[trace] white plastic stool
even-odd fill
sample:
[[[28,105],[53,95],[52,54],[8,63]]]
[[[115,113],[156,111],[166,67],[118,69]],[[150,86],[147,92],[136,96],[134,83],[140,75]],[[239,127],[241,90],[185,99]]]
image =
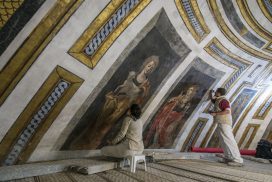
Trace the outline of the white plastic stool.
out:
[[[146,172],[147,170],[145,157],[146,156],[141,154],[139,155],[128,156],[127,159],[129,159],[130,162],[131,172],[135,173],[136,172],[136,168],[137,162],[141,162],[140,161],[144,162],[145,170]]]

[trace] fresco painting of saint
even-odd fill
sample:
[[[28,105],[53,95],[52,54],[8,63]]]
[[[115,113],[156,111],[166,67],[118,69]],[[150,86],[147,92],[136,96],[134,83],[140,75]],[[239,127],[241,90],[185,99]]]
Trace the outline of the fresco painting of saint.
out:
[[[188,111],[191,106],[191,102],[197,91],[198,87],[197,85],[190,85],[186,90],[182,90],[180,94],[176,96],[169,99],[166,103],[156,115],[154,118],[154,121],[148,131],[144,141],[146,146],[150,148],[167,148],[171,147],[179,128],[180,128],[184,125],[183,120],[185,115]],[[152,145],[148,146],[148,142],[149,144],[151,140]]]
[[[134,71],[130,71],[127,78],[122,85],[117,86],[115,90],[108,92],[105,96],[105,102],[99,113],[99,114],[94,126],[88,128],[86,132],[72,144],[74,148],[85,146],[91,149],[96,149],[100,144],[102,140],[112,127],[125,113],[132,103],[140,105],[148,94],[149,90],[150,84],[148,77],[157,67],[159,63],[159,57],[153,55],[147,58],[146,58],[139,72],[135,73]]]

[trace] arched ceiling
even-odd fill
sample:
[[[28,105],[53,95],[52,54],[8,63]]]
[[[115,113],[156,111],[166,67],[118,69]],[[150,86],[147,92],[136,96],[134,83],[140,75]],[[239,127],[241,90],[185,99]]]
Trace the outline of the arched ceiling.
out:
[[[151,149],[171,151],[185,151],[192,146],[217,146],[212,119],[207,113],[211,105],[206,99],[208,88],[223,87],[227,89],[229,98],[237,112],[234,112],[234,132],[240,147],[247,148],[254,148],[258,140],[263,137],[271,139],[272,59],[272,0],[168,0],[100,0],[42,0],[33,2],[28,0],[8,1],[2,0],[0,4],[0,116],[2,126],[0,130],[0,158],[3,165],[8,165],[30,161],[57,159],[71,156],[75,157],[91,155],[97,155],[97,151],[82,141],[79,136],[91,137],[82,131],[87,127],[92,133],[96,125],[90,125],[89,118],[102,112],[104,98],[128,77],[128,71],[134,70],[138,75],[147,57],[158,56],[160,62],[150,79],[149,86],[144,87],[148,97],[142,103],[144,110],[143,119],[146,128],[151,127],[168,100],[183,89],[187,88],[189,84],[198,85],[200,99],[194,100],[190,112],[182,125],[177,126],[178,130],[169,145],[160,146],[151,144],[146,146]],[[82,149],[76,153],[74,149]],[[93,142],[90,138],[87,143]]]

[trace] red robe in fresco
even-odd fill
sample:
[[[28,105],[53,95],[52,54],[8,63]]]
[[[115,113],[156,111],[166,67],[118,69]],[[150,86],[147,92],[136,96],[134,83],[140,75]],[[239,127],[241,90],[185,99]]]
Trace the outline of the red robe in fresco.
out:
[[[168,145],[172,145],[176,131],[177,127],[179,127],[181,121],[185,113],[186,112],[180,111],[175,111],[175,109],[178,105],[178,101],[176,100],[172,100],[165,104],[163,108],[161,110],[155,117],[154,121],[149,129],[145,139],[145,144],[149,143],[152,139],[152,143],[153,147],[163,148],[166,147],[171,147]]]

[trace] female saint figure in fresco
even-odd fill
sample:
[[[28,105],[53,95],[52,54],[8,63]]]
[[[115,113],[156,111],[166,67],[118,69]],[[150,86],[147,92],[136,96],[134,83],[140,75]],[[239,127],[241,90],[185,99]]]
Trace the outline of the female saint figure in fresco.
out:
[[[72,149],[95,149],[101,144],[102,140],[105,136],[115,124],[125,113],[132,104],[137,104],[141,105],[148,95],[150,86],[150,83],[147,77],[155,70],[159,63],[159,57],[154,55],[145,59],[145,60],[139,72],[138,73],[132,72],[134,71],[129,72],[127,79],[123,83],[122,85],[117,86],[115,90],[108,92],[105,96],[105,101],[95,122],[94,125],[90,125],[83,133],[79,138],[72,143]]]
[[[198,87],[197,85],[191,85],[186,89],[181,91],[181,93],[177,96],[170,98],[169,100],[156,115],[154,118],[154,122],[151,125],[147,132],[144,142],[146,147],[153,148],[170,148],[172,145],[178,131],[181,127],[184,124],[182,120],[187,112],[191,106],[191,102],[197,91]]]

